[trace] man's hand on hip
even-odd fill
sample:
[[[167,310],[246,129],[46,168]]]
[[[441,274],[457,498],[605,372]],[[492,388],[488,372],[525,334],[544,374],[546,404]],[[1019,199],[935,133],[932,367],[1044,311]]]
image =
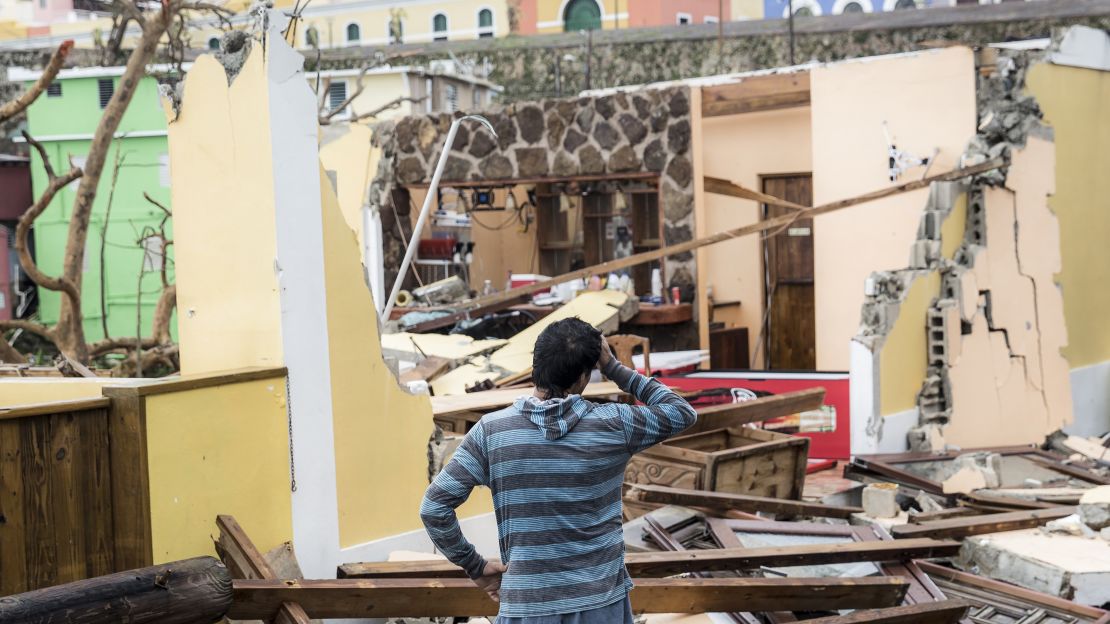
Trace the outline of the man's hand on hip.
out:
[[[502,578],[502,574],[506,571],[506,567],[499,562],[487,562],[482,572],[482,575],[473,581],[490,596],[495,602],[499,602],[499,592]]]

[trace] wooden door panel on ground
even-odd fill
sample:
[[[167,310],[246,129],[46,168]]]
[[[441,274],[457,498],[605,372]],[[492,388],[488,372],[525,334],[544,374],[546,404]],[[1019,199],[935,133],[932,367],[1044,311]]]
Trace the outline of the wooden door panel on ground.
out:
[[[768,312],[765,331],[766,357],[766,368],[811,370],[816,367],[813,250],[813,219],[799,219],[783,230],[765,240],[766,288]],[[812,177],[809,173],[796,175],[764,177],[762,181],[763,192],[803,206],[812,206]],[[764,218],[772,218],[791,213],[791,209],[764,205]]]

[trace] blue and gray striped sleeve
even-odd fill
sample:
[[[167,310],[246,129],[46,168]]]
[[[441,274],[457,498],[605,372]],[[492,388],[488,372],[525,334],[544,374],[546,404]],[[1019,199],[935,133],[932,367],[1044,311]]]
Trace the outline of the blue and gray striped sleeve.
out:
[[[487,562],[462,533],[455,509],[466,501],[475,486],[488,485],[488,461],[485,451],[483,428],[480,421],[470,431],[445,467],[434,479],[427,489],[421,505],[420,514],[428,535],[438,550],[453,563],[463,569],[470,578],[479,578]]]
[[[619,412],[629,452],[634,454],[676,435],[696,422],[698,414],[689,403],[663,384],[624,366],[614,358],[602,369],[602,373],[626,392],[632,394],[643,406],[612,404]]]

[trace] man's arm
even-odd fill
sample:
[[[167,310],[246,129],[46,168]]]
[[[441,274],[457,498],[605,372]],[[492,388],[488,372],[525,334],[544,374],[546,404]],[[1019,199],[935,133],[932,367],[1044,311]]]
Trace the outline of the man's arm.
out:
[[[472,580],[482,576],[486,561],[462,533],[455,509],[466,501],[474,487],[488,484],[487,460],[484,450],[482,427],[480,421],[467,435],[448,463],[428,487],[421,505],[420,514],[428,535],[439,551],[453,563],[463,569]]]
[[[634,454],[676,435],[696,422],[698,414],[689,403],[661,383],[624,366],[614,357],[603,337],[602,355],[598,365],[602,373],[625,391],[633,395],[643,406],[615,405],[619,410],[629,452]]]

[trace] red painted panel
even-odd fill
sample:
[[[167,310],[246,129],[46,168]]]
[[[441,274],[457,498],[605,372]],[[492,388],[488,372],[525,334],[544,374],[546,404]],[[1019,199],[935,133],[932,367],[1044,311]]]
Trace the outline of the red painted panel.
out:
[[[739,371],[704,371],[669,377],[659,377],[660,381],[673,388],[687,391],[726,388],[745,389],[763,393],[778,394],[818,387],[826,388],[825,407],[834,412],[828,424],[831,430],[815,431],[801,431],[795,434],[810,438],[809,458],[844,460],[850,458],[850,416],[849,375],[845,372],[822,373],[817,372]],[[778,429],[787,424],[783,419],[775,419],[765,423],[767,429]]]
[[[14,304],[13,279],[11,261],[12,253],[9,248],[9,231],[5,226],[0,226],[0,320],[8,320],[12,318]]]

